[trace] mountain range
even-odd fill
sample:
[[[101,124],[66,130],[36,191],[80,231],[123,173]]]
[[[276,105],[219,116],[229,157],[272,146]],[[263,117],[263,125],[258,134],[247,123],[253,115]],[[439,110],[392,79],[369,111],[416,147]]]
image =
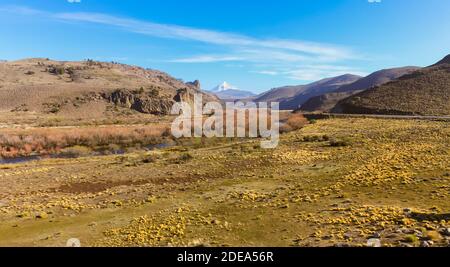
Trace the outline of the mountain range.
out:
[[[289,86],[272,89],[254,98],[255,102],[271,102],[275,101],[280,102],[280,108],[285,110],[296,109],[301,111],[370,114],[422,115],[450,115],[450,54],[435,64],[425,68],[412,66],[379,70],[365,77],[361,77],[349,74],[321,80],[307,85]]]
[[[292,110],[297,109],[308,100],[313,97],[332,92],[345,85],[350,84],[360,79],[360,76],[349,74],[325,79],[305,85],[291,86],[287,86],[273,89],[254,98],[253,101],[258,102],[280,102],[280,109],[287,110]]]
[[[0,111],[22,111],[80,118],[103,117],[105,113],[118,108],[135,112],[162,115],[169,113],[173,103],[182,101],[191,102],[195,93],[204,94],[204,101],[237,100],[251,100],[255,102],[279,102],[281,109],[287,110],[322,111],[341,113],[384,114],[450,115],[450,54],[435,64],[425,68],[407,67],[380,70],[365,77],[349,74],[325,79],[305,85],[278,87],[258,95],[242,90],[225,82],[207,92],[201,90],[200,81],[184,82],[160,71],[115,63],[99,62],[91,60],[79,61],[57,61],[44,58],[37,58],[14,61],[0,62]]]
[[[369,75],[354,82],[340,87],[333,92],[314,97],[311,98],[307,101],[301,106],[300,110],[307,111],[328,111],[332,109],[339,101],[351,96],[352,95],[365,90],[371,88],[375,86],[381,85],[396,79],[404,75],[420,69],[419,67],[404,67],[400,68],[394,68],[377,71]]]

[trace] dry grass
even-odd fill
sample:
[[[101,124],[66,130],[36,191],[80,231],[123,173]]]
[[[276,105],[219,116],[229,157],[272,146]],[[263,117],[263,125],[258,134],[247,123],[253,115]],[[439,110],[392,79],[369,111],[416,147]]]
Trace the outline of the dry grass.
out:
[[[74,146],[82,146],[91,148],[114,145],[128,146],[138,144],[152,144],[158,141],[167,130],[167,126],[160,124],[159,125],[143,126],[115,127],[117,126],[97,127],[67,128],[50,128],[18,129],[0,130],[0,156],[5,158],[30,155],[34,153],[39,154],[59,153],[62,149]]]

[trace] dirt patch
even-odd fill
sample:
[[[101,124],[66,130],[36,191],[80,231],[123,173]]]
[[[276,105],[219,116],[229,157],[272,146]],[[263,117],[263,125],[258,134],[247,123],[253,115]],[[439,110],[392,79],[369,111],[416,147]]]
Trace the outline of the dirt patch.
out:
[[[85,193],[96,193],[104,191],[108,189],[120,186],[124,186],[143,185],[150,182],[143,180],[138,181],[126,180],[123,181],[105,182],[96,182],[98,183],[86,182],[72,183],[66,184],[54,189],[55,192],[70,193],[74,194]]]

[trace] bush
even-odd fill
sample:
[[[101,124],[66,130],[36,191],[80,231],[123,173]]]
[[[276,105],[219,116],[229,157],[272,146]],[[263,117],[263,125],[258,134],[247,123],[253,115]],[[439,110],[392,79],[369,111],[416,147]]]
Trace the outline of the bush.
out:
[[[157,156],[159,155],[152,154],[148,154],[150,155],[145,155],[142,159],[142,163],[147,163],[145,164],[152,163],[153,163],[157,161],[159,157]]]
[[[104,147],[114,150],[121,147],[127,147],[141,145],[161,143],[161,136],[168,127],[164,125],[150,125],[148,126],[141,126],[119,127],[112,126],[99,128],[95,127],[88,127],[68,129],[62,128],[46,128],[6,130],[0,133],[0,156],[9,157],[13,157],[19,155],[28,155],[33,153],[42,154],[54,153],[68,147],[68,151],[62,151],[70,154],[73,147],[88,147],[94,149],[98,147]],[[58,125],[58,123],[48,123],[45,126]]]
[[[65,74],[65,68],[62,66],[52,66],[48,68],[48,72],[55,75],[61,75]]]
[[[330,139],[328,135],[305,135],[307,136],[303,136],[302,139],[303,142],[320,142],[329,141]]]
[[[442,239],[441,234],[440,236],[439,232],[435,231],[428,231],[426,234],[426,238],[429,240],[434,241],[438,241]]]
[[[309,123],[308,121],[302,114],[298,113],[294,113],[290,115],[285,123],[285,124],[280,127],[280,132],[283,133],[287,133],[293,131],[298,130],[302,128]]]
[[[158,97],[159,95],[159,91],[157,89],[153,88],[149,91],[149,96],[152,97]]]
[[[330,146],[335,147],[343,147],[351,145],[351,140],[347,138],[343,138],[339,139],[338,138],[334,138],[330,140]]]
[[[174,163],[179,164],[184,163],[194,158],[193,157],[190,153],[185,152],[187,153],[183,153],[177,157],[174,161]]]
[[[407,235],[404,240],[405,242],[412,243],[417,243],[419,240],[417,236],[415,235]]]

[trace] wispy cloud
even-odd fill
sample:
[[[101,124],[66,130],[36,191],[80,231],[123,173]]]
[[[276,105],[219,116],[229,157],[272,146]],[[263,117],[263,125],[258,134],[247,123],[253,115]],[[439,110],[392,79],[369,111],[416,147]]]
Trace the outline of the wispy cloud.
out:
[[[260,71],[251,71],[251,73],[254,73],[266,75],[270,75],[272,76],[279,75],[279,72],[275,71],[266,70],[262,70]]]
[[[45,14],[49,14],[43,11],[31,8],[25,6],[7,5],[5,6],[0,6],[0,11],[2,12],[18,14],[23,15],[30,15]]]
[[[207,55],[198,55],[200,56],[195,56],[191,57],[169,60],[169,62],[180,63],[206,63],[217,62],[238,61],[243,61],[246,59],[241,57],[235,56],[227,56]]]
[[[23,14],[40,14],[46,17],[62,21],[101,24],[139,34],[160,38],[199,42],[207,44],[213,49],[217,46],[217,51],[228,51],[220,54],[198,54],[168,60],[169,62],[182,63],[241,62],[256,64],[261,63],[274,66],[258,73],[272,75],[283,75],[293,79],[312,80],[320,76],[339,74],[347,70],[325,69],[316,66],[314,67],[295,69],[300,64],[311,64],[315,65],[329,63],[338,64],[348,60],[360,59],[360,55],[348,47],[336,45],[298,40],[270,38],[259,38],[242,34],[168,24],[157,23],[99,13],[78,12],[60,13],[52,13],[21,7],[0,8],[0,10]],[[280,71],[274,68],[280,65],[292,71]],[[74,3],[79,0],[67,0]]]
[[[66,20],[86,22],[104,24],[123,28],[132,32],[164,38],[182,39],[202,42],[216,45],[267,48],[278,49],[320,56],[325,58],[340,59],[346,59],[355,57],[351,50],[342,47],[324,44],[295,40],[273,39],[260,39],[238,34],[187,27],[175,25],[154,23],[96,13],[57,13],[53,17]]]
[[[296,62],[305,62],[320,61],[319,57],[314,57],[292,53],[273,50],[267,49],[252,49],[240,48],[238,50],[225,55],[218,55],[210,54],[198,55],[190,57],[180,58],[169,60],[169,62],[188,63],[208,63],[213,62],[236,61],[246,62],[261,63],[265,63]]]

